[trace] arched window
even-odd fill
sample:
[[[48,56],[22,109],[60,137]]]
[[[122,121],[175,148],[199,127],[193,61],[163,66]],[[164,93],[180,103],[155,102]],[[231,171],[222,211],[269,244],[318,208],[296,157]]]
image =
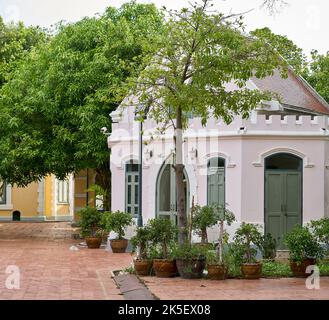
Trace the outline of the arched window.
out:
[[[208,205],[218,205],[225,206],[225,159],[217,157],[216,158],[212,158],[208,161],[207,168],[207,201]]]
[[[0,180],[0,204],[6,204],[6,189],[7,185],[4,181]]]
[[[302,168],[302,162],[300,158],[294,155],[285,153],[279,153],[270,156],[265,159],[265,164],[266,170],[295,170],[300,171]]]
[[[139,175],[138,164],[136,163],[132,160],[131,160],[125,164],[125,182],[126,188],[125,186],[126,206],[126,212],[130,213],[133,215],[138,215],[139,205]]]

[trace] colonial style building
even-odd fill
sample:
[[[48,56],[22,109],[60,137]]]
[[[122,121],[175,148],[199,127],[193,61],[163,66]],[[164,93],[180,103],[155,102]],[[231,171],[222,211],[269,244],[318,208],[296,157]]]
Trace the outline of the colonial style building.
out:
[[[95,182],[95,173],[91,170],[85,170],[76,175],[71,175],[65,180],[59,180],[53,175],[47,176],[39,182],[32,183],[25,188],[21,188],[2,182],[0,186],[0,221],[10,221],[14,220],[27,221],[72,221],[75,217],[75,212],[88,205],[94,205],[94,197],[93,193],[87,191],[91,185]]]
[[[194,203],[202,205],[217,203],[225,204],[235,213],[237,221],[231,228],[231,234],[242,221],[263,225],[265,232],[273,233],[281,248],[283,235],[296,224],[300,224],[329,215],[329,106],[310,86],[305,80],[289,71],[288,79],[282,79],[278,73],[264,79],[251,78],[247,85],[249,89],[269,90],[282,96],[280,100],[262,104],[252,112],[249,119],[245,120],[238,116],[228,125],[211,117],[204,128],[199,118],[190,118],[188,129],[184,133],[184,154],[186,194],[189,208],[194,198]],[[147,119],[144,124],[143,170],[142,211],[144,222],[153,217],[165,217],[176,221],[176,207],[175,173],[171,165],[174,161],[174,149],[173,130],[168,129],[164,135],[154,136],[156,125],[153,120]],[[112,210],[124,210],[134,215],[138,214],[138,155],[139,124],[135,119],[134,106],[120,108],[111,114],[113,120],[112,135],[107,139],[111,153],[112,193]],[[235,90],[234,84],[227,84],[228,90]],[[210,231],[210,238],[215,239],[216,231]]]

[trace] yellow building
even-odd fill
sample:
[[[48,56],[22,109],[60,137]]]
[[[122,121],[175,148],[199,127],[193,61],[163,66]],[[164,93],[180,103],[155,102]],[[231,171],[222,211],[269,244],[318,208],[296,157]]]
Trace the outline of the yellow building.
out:
[[[14,185],[4,183],[0,184],[0,221],[10,221],[14,220],[29,221],[74,221],[76,212],[87,205],[94,206],[95,201],[93,192],[87,192],[90,186],[95,183],[95,175],[93,170],[85,170],[76,175],[70,175],[64,180],[58,180],[53,174],[46,177],[39,182],[32,183],[28,186],[24,188],[20,188]]]

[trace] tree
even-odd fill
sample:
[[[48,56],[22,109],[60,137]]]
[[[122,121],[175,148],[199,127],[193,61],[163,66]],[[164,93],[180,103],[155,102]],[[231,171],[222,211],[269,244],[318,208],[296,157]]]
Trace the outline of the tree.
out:
[[[17,24],[11,23],[7,24],[6,25],[0,15],[0,88],[5,82],[14,68],[18,61],[22,58],[35,47],[43,43],[48,39],[48,35],[42,30],[38,27],[25,27],[21,21]]]
[[[148,44],[161,32],[163,16],[153,5],[130,2],[118,9],[109,7],[101,17],[86,18],[74,24],[59,25],[57,33],[50,42],[35,50],[24,59],[13,73],[9,82],[4,85],[0,92],[0,144],[2,151],[0,157],[0,176],[8,182],[24,186],[49,174],[54,174],[62,180],[67,174],[77,172],[86,168],[96,169],[99,183],[103,189],[107,191],[107,196],[104,200],[105,209],[108,209],[110,200],[110,183],[109,152],[106,140],[99,128],[106,127],[111,130],[109,113],[116,109],[126,91],[122,89],[127,78],[136,74],[143,65],[142,56],[152,49]]]
[[[184,245],[187,239],[187,222],[183,174],[184,166],[182,157],[183,131],[188,125],[188,113],[201,118],[202,124],[206,124],[208,117],[222,118],[226,123],[230,123],[235,115],[240,114],[245,118],[249,116],[250,110],[254,109],[262,99],[271,99],[271,93],[247,89],[245,85],[252,75],[261,78],[272,74],[274,69],[278,68],[282,70],[282,75],[285,75],[284,64],[274,49],[266,44],[263,38],[250,37],[244,34],[243,21],[241,15],[233,15],[225,16],[220,13],[211,11],[211,0],[203,0],[201,4],[196,3],[190,8],[185,8],[180,11],[170,11],[163,35],[155,45],[159,49],[156,55],[148,55],[146,59],[148,67],[141,72],[134,91],[144,108],[140,108],[141,120],[147,111],[149,116],[156,120],[160,129],[164,129],[170,124],[174,130],[176,183],[177,191],[177,209],[179,233],[179,244]],[[239,90],[229,92],[225,90],[225,85],[229,82],[234,82]]]
[[[292,41],[285,36],[281,35],[274,34],[269,28],[266,27],[261,29],[257,29],[251,32],[251,34],[266,41],[267,43],[277,50],[277,51],[286,61],[294,70],[297,73],[304,73],[307,69],[307,60],[306,56],[301,48],[300,48]]]
[[[319,94],[329,103],[329,51],[325,54],[319,54],[317,50],[313,50],[311,54],[312,56],[312,60],[310,64],[310,71],[306,78]]]

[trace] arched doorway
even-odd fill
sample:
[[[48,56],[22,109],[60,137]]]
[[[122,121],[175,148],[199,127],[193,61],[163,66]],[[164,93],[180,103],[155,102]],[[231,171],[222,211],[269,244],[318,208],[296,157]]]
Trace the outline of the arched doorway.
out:
[[[296,224],[302,224],[302,159],[294,155],[286,153],[280,153],[269,156],[265,160],[265,232],[271,234],[277,240],[278,249],[284,249],[285,247],[283,242],[285,234],[291,230]]]
[[[157,217],[165,218],[170,219],[177,225],[177,205],[176,176],[175,171],[173,167],[173,157],[171,156],[162,166],[160,170],[157,178],[156,195],[156,211]],[[186,212],[190,211],[189,210],[189,183],[187,174],[184,169],[184,180],[186,203]]]

